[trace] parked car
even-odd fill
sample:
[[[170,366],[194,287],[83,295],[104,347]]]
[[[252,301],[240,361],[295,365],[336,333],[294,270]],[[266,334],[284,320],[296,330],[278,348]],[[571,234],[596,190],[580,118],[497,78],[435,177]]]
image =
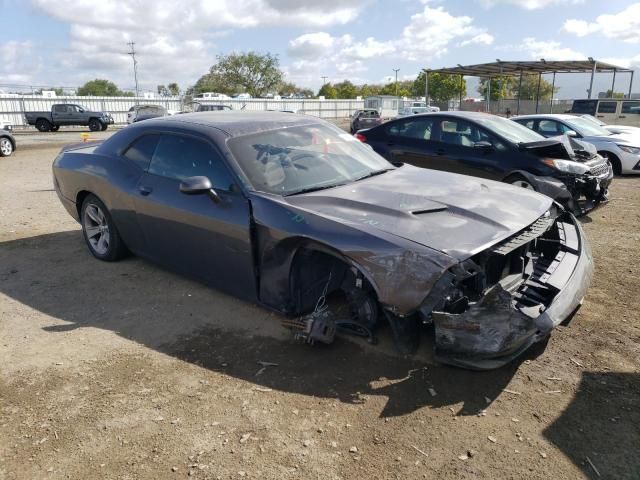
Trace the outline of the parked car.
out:
[[[512,120],[547,137],[567,134],[594,145],[599,153],[610,161],[615,174],[640,174],[640,138],[627,134],[614,134],[586,119],[572,115],[562,114],[540,114],[512,117]]]
[[[194,112],[217,111],[231,111],[232,107],[228,105],[216,104],[213,105],[209,104],[194,103]]]
[[[636,127],[623,125],[610,125],[606,123],[600,119],[592,115],[585,114],[580,116],[589,120],[595,123],[605,129],[614,134],[627,134],[635,136],[640,138],[640,127]]]
[[[608,124],[614,125],[619,124],[640,127],[640,100],[616,99],[590,99],[586,100],[574,100],[571,110],[567,113],[579,114],[577,115],[587,114],[595,116]]]
[[[127,113],[127,123],[129,124],[148,119],[166,116],[169,115],[167,111],[163,106],[157,105],[133,105]]]
[[[402,117],[419,114],[434,112],[438,112],[440,111],[439,107],[435,107],[431,106],[428,107],[424,106],[419,107],[409,107],[399,110],[397,117]]]
[[[448,171],[500,181],[544,193],[577,214],[589,209],[606,199],[607,190],[613,175],[607,161],[593,151],[589,152],[572,147],[568,138],[548,140],[538,134],[504,118],[479,112],[442,112],[411,116],[391,121],[372,129],[359,132],[355,137],[372,146],[374,150],[392,162],[403,162],[425,168]]]
[[[483,179],[401,165],[396,167],[338,128],[322,119],[285,113],[213,112],[148,120],[119,131],[100,144],[64,150],[53,162],[54,187],[64,207],[81,225],[89,251],[99,260],[114,261],[129,251],[196,278],[216,288],[283,313],[287,324],[301,340],[331,342],[336,328],[344,324],[369,331],[387,320],[399,349],[406,353],[417,350],[422,323],[433,323],[437,358],[451,364],[479,369],[497,368],[548,336],[554,327],[571,316],[588,290],[593,268],[588,243],[577,220],[547,197],[525,189]],[[345,301],[349,315],[338,317],[331,299]]]
[[[106,130],[110,124],[114,123],[112,116],[107,112],[95,112],[76,104],[53,104],[51,111],[29,112],[25,113],[26,122],[30,125],[34,125],[40,132],[57,131],[60,126],[88,126],[91,131],[95,131]]]
[[[6,157],[11,156],[16,149],[16,144],[15,137],[13,136],[11,127],[9,125],[0,123],[0,157]]]
[[[356,132],[361,129],[371,128],[372,127],[380,124],[382,121],[380,114],[376,109],[365,109],[355,111],[351,118],[350,123],[350,131],[352,134]]]

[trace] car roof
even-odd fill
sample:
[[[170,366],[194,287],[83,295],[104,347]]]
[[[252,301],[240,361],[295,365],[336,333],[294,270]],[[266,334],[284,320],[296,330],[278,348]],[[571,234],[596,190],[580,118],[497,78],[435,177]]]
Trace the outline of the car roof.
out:
[[[497,116],[495,115],[483,112],[463,111],[439,111],[437,112],[428,112],[420,114],[412,115],[411,118],[426,116],[447,116],[463,118],[470,119],[470,120],[484,118],[492,118]],[[419,107],[407,107],[408,109],[417,108],[421,108]]]
[[[543,118],[566,119],[575,119],[577,115],[573,114],[533,114],[529,115],[522,115],[510,117],[513,119],[526,119],[530,118],[532,119],[539,118]]]
[[[144,121],[145,126],[173,126],[185,128],[185,124],[194,124],[202,126],[216,128],[223,131],[232,137],[285,127],[315,124],[323,122],[319,118],[300,114],[280,112],[262,111],[257,112],[235,111],[206,111],[190,113]]]

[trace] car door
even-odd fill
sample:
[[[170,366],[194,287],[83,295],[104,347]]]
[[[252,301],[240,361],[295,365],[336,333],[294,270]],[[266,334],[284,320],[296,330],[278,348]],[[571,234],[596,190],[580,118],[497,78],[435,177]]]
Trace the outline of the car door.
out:
[[[148,169],[140,179],[135,203],[138,221],[144,235],[148,256],[170,268],[198,278],[212,286],[249,300],[256,299],[256,288],[250,236],[250,211],[248,201],[238,188],[218,149],[209,141],[188,135],[166,132],[161,134]],[[181,180],[194,176],[205,176],[209,178],[219,198],[216,202],[207,193],[187,195],[180,191]]]
[[[392,162],[401,162],[411,164],[423,168],[434,168],[433,164],[436,154],[430,139],[432,134],[434,119],[430,117],[403,117],[403,118],[389,123],[380,127],[384,130],[383,137],[378,142],[379,153],[384,152],[383,156]]]
[[[68,105],[54,105],[52,109],[52,120],[54,124],[59,125],[69,125],[70,114],[69,110],[70,106]]]
[[[599,100],[597,110],[596,117],[601,120],[608,124],[614,123],[618,117],[617,109],[618,109],[619,102],[615,100]]]
[[[492,179],[502,179],[508,160],[508,149],[506,145],[490,132],[465,119],[453,117],[440,117],[435,127],[436,137],[433,141],[437,155],[435,164],[433,168],[468,175]]]
[[[636,100],[636,101],[630,100],[632,101],[622,101],[621,104],[620,113],[615,123],[621,125],[633,126],[640,127],[640,101]]]

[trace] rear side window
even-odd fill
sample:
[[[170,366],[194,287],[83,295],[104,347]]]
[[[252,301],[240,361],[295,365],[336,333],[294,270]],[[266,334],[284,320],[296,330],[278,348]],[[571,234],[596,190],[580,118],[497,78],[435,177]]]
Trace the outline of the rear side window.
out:
[[[425,140],[431,139],[431,135],[433,128],[434,120],[431,118],[416,118],[395,122],[387,127],[386,131],[388,135],[409,138]]]
[[[640,114],[640,101],[624,101],[626,102],[622,102],[622,104],[621,113],[630,114]]]
[[[65,105],[54,105],[53,110],[56,113],[66,113],[67,111],[67,106]]]
[[[617,106],[617,102],[613,101],[601,101],[599,104],[598,109],[598,113],[615,113],[616,111]]]
[[[159,139],[159,135],[144,135],[138,139],[128,148],[123,156],[138,165],[142,170],[146,171],[155,152]]]
[[[233,183],[233,179],[220,155],[207,143],[193,138],[176,135],[162,135],[159,141],[151,162],[149,173],[178,180],[194,176],[207,176],[214,187],[223,190],[229,190]]]
[[[596,109],[598,101],[596,100],[575,100],[572,106],[571,113],[585,114],[589,114],[593,115],[596,113]]]

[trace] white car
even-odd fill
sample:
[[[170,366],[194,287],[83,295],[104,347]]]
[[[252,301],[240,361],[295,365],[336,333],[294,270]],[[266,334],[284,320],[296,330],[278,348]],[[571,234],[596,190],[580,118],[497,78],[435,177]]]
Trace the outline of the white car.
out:
[[[601,155],[609,159],[615,174],[640,174],[640,136],[627,133],[614,134],[590,120],[572,115],[566,114],[539,114],[513,117],[511,119],[546,137],[553,137],[565,134],[593,144]]]
[[[617,134],[632,134],[635,136],[640,136],[640,127],[629,126],[623,125],[614,125],[608,124],[597,118],[592,115],[585,114],[580,116],[589,120],[595,123],[612,133]]]
[[[426,113],[439,112],[441,108],[434,106],[425,107],[427,106],[421,106],[419,107],[412,107],[404,108],[399,111],[397,116],[400,117]]]

